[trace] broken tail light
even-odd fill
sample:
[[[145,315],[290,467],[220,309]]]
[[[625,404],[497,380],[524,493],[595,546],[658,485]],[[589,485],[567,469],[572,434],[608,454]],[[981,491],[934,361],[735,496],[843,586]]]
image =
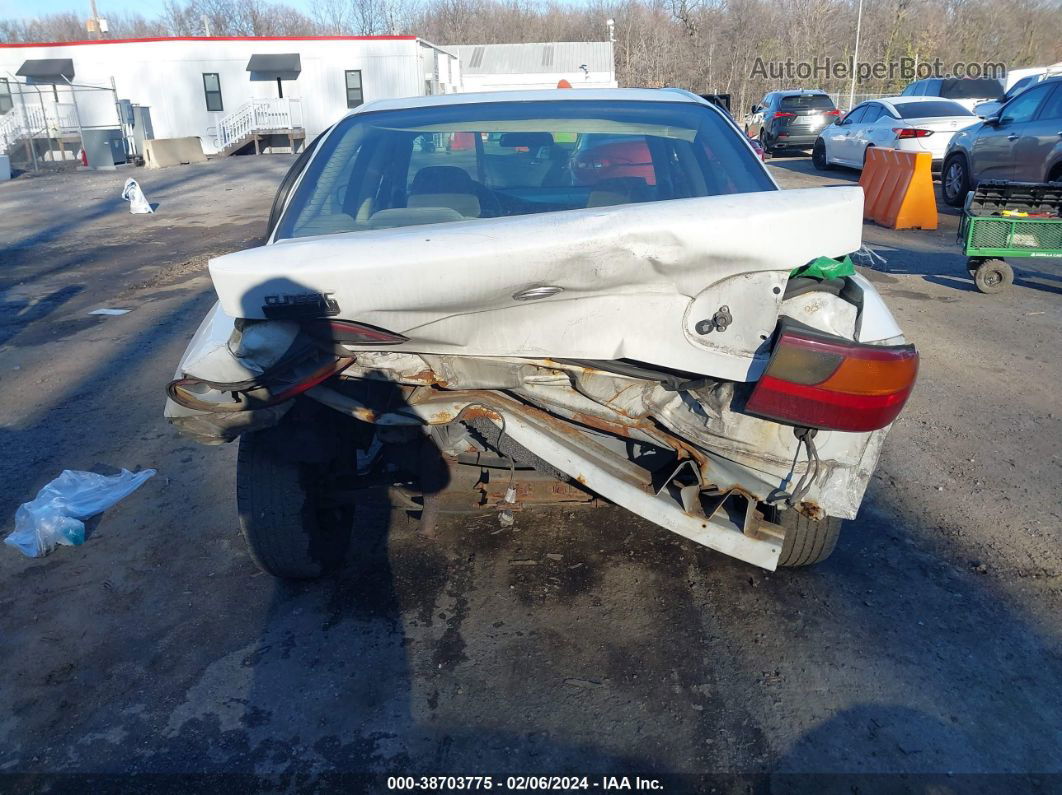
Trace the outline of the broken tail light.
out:
[[[409,339],[396,333],[365,324],[342,320],[321,320],[302,324],[302,328],[316,339],[333,343],[343,343],[357,345],[393,345],[405,342]]]
[[[927,137],[933,134],[933,130],[910,128],[893,128],[893,132],[896,133],[897,139],[910,139]]]
[[[746,405],[748,413],[781,423],[804,427],[851,432],[866,432],[883,428],[895,420],[912,391],[917,375],[919,356],[913,345],[883,346],[863,344],[819,332],[784,319],[767,370],[756,384]]]

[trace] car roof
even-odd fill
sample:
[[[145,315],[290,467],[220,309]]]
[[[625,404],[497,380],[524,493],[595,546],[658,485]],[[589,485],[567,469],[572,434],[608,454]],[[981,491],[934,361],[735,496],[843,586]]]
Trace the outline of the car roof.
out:
[[[356,115],[363,112],[421,108],[504,102],[562,101],[686,102],[715,108],[713,104],[689,92],[678,89],[612,88],[596,89],[545,89],[463,93],[375,100],[360,106],[347,115]]]
[[[867,100],[867,102],[879,102],[894,106],[911,103],[930,102],[949,102],[963,107],[960,103],[954,100],[937,96],[893,96]]]
[[[809,95],[818,95],[829,96],[825,91],[816,89],[797,89],[795,90],[784,90],[773,92],[781,97]]]

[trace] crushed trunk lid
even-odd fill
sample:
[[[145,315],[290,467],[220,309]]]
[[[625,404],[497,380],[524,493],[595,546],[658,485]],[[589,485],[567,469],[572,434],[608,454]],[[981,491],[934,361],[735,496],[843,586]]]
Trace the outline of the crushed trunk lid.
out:
[[[791,270],[820,256],[840,257],[861,247],[863,196],[855,186],[726,195],[542,214],[375,230],[283,241],[213,259],[209,269],[223,309],[235,318],[336,317],[380,327],[409,338],[394,349],[443,354],[588,359],[630,359],[731,380],[755,380],[765,366],[786,280]]]

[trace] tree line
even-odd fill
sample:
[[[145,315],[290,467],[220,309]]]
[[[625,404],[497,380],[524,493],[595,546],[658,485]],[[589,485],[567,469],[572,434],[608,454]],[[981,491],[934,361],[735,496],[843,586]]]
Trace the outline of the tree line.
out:
[[[609,35],[605,21],[613,19],[617,80],[627,86],[678,86],[698,92],[731,93],[736,109],[744,109],[770,89],[813,86],[847,95],[848,79],[820,73],[803,80],[771,79],[756,63],[831,59],[844,62],[853,56],[858,0],[585,0],[569,3],[510,0],[312,0],[305,11],[273,0],[170,0],[156,17],[135,13],[106,14],[106,0],[101,0],[101,13],[109,22],[108,37],[232,35],[260,36],[415,34],[438,45],[557,41],[604,41]],[[973,63],[998,62],[1013,68],[1062,62],[1062,0],[864,0],[859,62]],[[86,39],[85,20],[72,12],[18,20],[0,20],[0,41],[60,41]],[[859,82],[858,94],[886,94],[899,91],[908,81],[899,75],[883,75]]]

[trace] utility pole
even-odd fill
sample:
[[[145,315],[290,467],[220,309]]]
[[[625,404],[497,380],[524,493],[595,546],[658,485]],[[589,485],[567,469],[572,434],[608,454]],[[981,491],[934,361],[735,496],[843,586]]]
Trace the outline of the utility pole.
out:
[[[108,26],[107,21],[99,16],[95,0],[90,0],[91,15],[86,25],[87,31],[91,34],[95,34],[95,37],[102,39],[108,31]]]
[[[615,47],[615,21],[612,17],[606,20],[606,24],[608,32],[608,36],[610,57],[610,64],[612,71],[612,78],[614,82],[616,70],[614,49]]]
[[[859,47],[859,43],[861,31],[861,22],[863,6],[863,0],[859,0],[857,19],[857,23],[851,80],[848,111],[850,111],[854,104],[854,99],[856,83],[856,77],[858,69]]]

